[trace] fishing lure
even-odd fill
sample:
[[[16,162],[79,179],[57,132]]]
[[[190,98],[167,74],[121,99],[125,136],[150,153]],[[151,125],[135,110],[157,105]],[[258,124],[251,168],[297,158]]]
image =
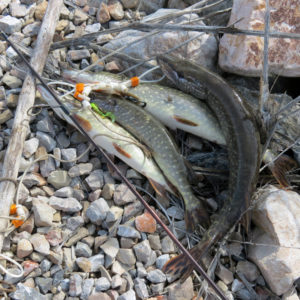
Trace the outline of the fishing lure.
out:
[[[95,103],[90,103],[91,109],[103,118],[110,118],[112,122],[115,122],[115,115],[113,113],[109,112],[104,113]]]

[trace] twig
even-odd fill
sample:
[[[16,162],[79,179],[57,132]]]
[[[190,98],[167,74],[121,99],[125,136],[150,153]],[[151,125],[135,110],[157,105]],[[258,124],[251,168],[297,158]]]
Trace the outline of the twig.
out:
[[[123,53],[121,53],[115,52],[117,53],[113,53],[112,56],[118,59],[122,60],[126,60],[128,63],[135,64],[144,60],[135,58]],[[94,43],[90,43],[89,45],[89,49],[90,48],[97,51],[102,52],[105,54],[109,54],[113,52],[114,52],[114,50],[106,48],[107,47],[100,46]],[[151,68],[154,66],[150,64],[145,62],[144,65],[145,68]]]
[[[265,0],[266,5],[265,14],[265,30],[264,41],[263,62],[262,83],[261,89],[260,106],[260,111],[263,116],[263,109],[264,105],[269,97],[269,86],[268,77],[269,65],[268,60],[269,34],[270,13],[269,6],[269,0]]]
[[[87,45],[91,41],[95,39],[99,36],[105,34],[116,33],[131,29],[134,29],[144,31],[150,31],[156,29],[170,31],[196,31],[217,34],[225,33],[229,34],[238,35],[247,35],[264,37],[264,31],[260,31],[246,30],[240,29],[233,27],[213,26],[191,25],[155,24],[150,24],[138,22],[134,22],[126,26],[104,30],[99,32],[87,34],[79,38],[74,38],[68,39],[64,41],[53,43],[51,46],[51,50],[72,46]],[[273,31],[270,31],[269,36],[271,38],[283,38],[300,39],[300,34],[294,33],[289,33]]]
[[[19,170],[20,160],[27,131],[29,119],[30,118],[25,112],[33,105],[35,97],[35,80],[31,75],[27,75],[24,81],[21,93],[19,97],[18,105],[16,111],[11,135],[5,156],[2,173],[3,177],[17,178]],[[60,12],[60,8],[62,4],[62,0],[50,0],[39,32],[35,49],[31,61],[32,66],[40,73],[41,73],[45,64],[51,41],[55,31],[56,24],[58,20]],[[0,182],[0,204],[2,215],[7,216],[9,215],[9,209],[15,193],[15,187],[13,183],[9,182]],[[0,232],[4,231],[7,227],[7,220],[3,219],[0,219]],[[1,251],[3,243],[4,234],[0,234],[0,251]]]
[[[266,164],[261,168],[260,168],[259,172],[261,172],[267,167],[271,164],[273,163],[281,156],[295,145],[300,141],[300,137],[298,137],[292,144],[287,147],[282,151],[270,162]]]

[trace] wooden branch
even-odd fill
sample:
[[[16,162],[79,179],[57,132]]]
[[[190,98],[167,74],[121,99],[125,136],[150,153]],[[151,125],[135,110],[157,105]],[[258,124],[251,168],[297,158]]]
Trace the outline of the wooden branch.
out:
[[[15,114],[14,122],[8,146],[6,152],[2,172],[2,177],[6,177],[14,179],[18,178],[19,167],[25,139],[28,127],[29,117],[26,113],[30,107],[34,104],[35,96],[35,80],[31,75],[27,75],[24,81],[21,93],[20,94],[17,108]],[[55,30],[57,22],[59,18],[62,0],[49,0],[47,9],[38,35],[35,49],[30,62],[34,69],[41,74],[44,67]],[[10,207],[14,198],[15,192],[15,185],[10,181],[5,181],[0,183],[0,198],[1,216],[8,216]],[[2,250],[4,235],[2,232],[6,230],[7,226],[7,220],[0,218],[0,251]]]
[[[148,31],[154,30],[171,31],[196,31],[217,34],[247,35],[264,37],[264,31],[243,30],[233,27],[212,26],[190,25],[159,24],[152,24],[137,22],[135,22],[128,25],[115,28],[92,33],[84,35],[78,38],[72,38],[59,42],[53,43],[51,46],[51,50],[59,49],[60,48],[73,46],[88,45],[91,41],[95,39],[99,36],[105,34],[122,32],[123,31],[133,29],[133,30]],[[290,33],[270,31],[269,36],[271,38],[283,38],[300,39],[300,34],[294,33]]]

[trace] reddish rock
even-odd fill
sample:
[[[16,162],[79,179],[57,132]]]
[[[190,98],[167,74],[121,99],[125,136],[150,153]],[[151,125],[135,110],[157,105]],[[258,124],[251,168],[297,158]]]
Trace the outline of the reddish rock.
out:
[[[138,230],[142,232],[150,233],[154,233],[156,230],[156,221],[147,210],[146,210],[144,214],[137,217],[135,221],[135,225]]]
[[[46,239],[52,247],[54,247],[58,245],[62,242],[62,236],[60,231],[56,230],[50,230],[45,236]]]
[[[249,76],[260,76],[262,71],[262,60],[264,44],[263,37],[244,35],[235,35],[225,34],[220,41],[219,54],[219,64],[224,70],[238,74]],[[300,73],[300,56],[299,51],[300,41],[296,39],[269,38],[269,66],[270,72],[283,76],[299,77]],[[239,29],[255,30],[264,31],[265,5],[265,0],[236,0],[233,3],[229,24],[235,24],[234,26]],[[294,33],[300,33],[299,18],[299,0],[270,0],[270,31]]]
[[[22,263],[24,270],[24,275],[25,277],[29,274],[34,270],[38,268],[39,266],[39,264],[38,263],[33,261],[27,260],[28,261],[24,261],[23,265]]]

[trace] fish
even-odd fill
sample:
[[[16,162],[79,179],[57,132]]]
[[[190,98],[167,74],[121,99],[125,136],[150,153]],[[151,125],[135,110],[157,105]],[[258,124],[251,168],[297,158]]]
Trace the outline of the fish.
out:
[[[226,146],[225,138],[221,128],[215,116],[206,104],[192,96],[172,88],[151,83],[142,83],[137,86],[126,91],[125,95],[132,97],[145,104],[144,109],[150,113],[162,123],[172,130],[179,129],[195,135],[199,137],[215,143],[221,146]],[[286,173],[297,166],[295,160],[285,155],[277,156],[271,149],[267,149],[263,155],[262,160],[265,164],[268,164],[268,168],[281,187],[285,188],[291,185],[286,175]],[[117,85],[129,79],[123,76],[106,72],[93,73],[91,72],[81,72],[74,70],[63,70],[62,75],[65,79],[77,82],[90,83],[101,82],[109,84],[112,83]],[[251,108],[248,105],[247,109]]]
[[[144,109],[151,114],[169,128],[175,130],[180,129],[220,145],[226,145],[225,139],[219,124],[214,116],[212,111],[208,108],[206,104],[201,102],[194,97],[173,88],[167,87],[152,83],[141,83],[135,87],[129,89],[124,94],[136,99],[141,102],[145,103]],[[70,70],[64,69],[61,74],[63,78],[69,81],[77,83],[94,83],[96,82],[119,83],[129,80],[125,76],[104,72],[93,73],[91,72],[80,72],[76,70]]]
[[[261,148],[259,132],[254,118],[245,106],[244,101],[236,91],[220,76],[191,61],[179,59],[169,55],[158,56],[157,60],[164,74],[182,91],[196,97],[202,97],[202,93],[203,85],[208,91],[207,104],[213,111],[222,127],[228,149],[229,169],[229,176],[228,199],[220,210],[218,217],[210,226],[203,236],[200,242],[190,250],[191,255],[199,262],[209,249],[219,241],[223,239],[230,229],[238,222],[249,206],[251,197],[256,185],[258,176],[261,159]],[[183,282],[190,275],[193,270],[193,266],[182,254],[173,258],[166,263],[163,268],[164,272],[170,275],[180,275]],[[247,223],[251,222],[248,217]]]
[[[141,143],[137,140],[126,130],[117,124],[106,118],[103,119],[95,114],[91,109],[83,107],[80,102],[70,95],[65,97],[61,97],[61,101],[70,113],[79,123],[88,135],[94,140],[97,145],[108,152],[109,154],[114,155],[131,167],[146,177],[157,191],[163,195],[167,191],[175,195],[177,194],[174,188],[165,177],[153,159],[147,155],[147,152],[141,147]],[[71,116],[66,115],[62,109],[58,107],[56,102],[52,95],[42,86],[38,84],[37,88],[41,95],[45,100],[53,109],[58,116],[79,130],[70,117]]]
[[[179,129],[222,146],[226,146],[225,138],[221,127],[215,115],[205,102],[200,101],[191,95],[169,87],[151,83],[141,83],[135,87],[128,89],[125,94],[136,99],[141,102],[147,105],[143,108],[151,114],[167,127],[174,130]],[[269,169],[281,187],[288,187],[290,184],[286,174],[290,170],[296,166],[296,162],[291,158],[285,155],[278,157],[270,148],[262,155],[262,161],[267,164]],[[92,83],[99,82],[119,84],[129,79],[127,77],[107,72],[100,72],[96,73],[88,72],[80,72],[76,70],[65,69],[61,72],[64,79],[75,82]],[[203,99],[203,91],[199,98]],[[250,108],[248,104],[247,109]]]
[[[106,97],[102,99],[98,96],[91,100],[95,104],[104,112],[110,112],[114,114],[116,122],[118,123],[149,148],[151,155],[154,159],[168,180],[178,191],[184,200],[185,208],[185,220],[188,231],[194,231],[197,225],[200,224],[206,228],[209,224],[209,218],[205,208],[201,201],[194,195],[192,188],[188,180],[188,171],[183,158],[180,153],[174,140],[166,128],[156,119],[142,108],[130,102],[115,96]]]

